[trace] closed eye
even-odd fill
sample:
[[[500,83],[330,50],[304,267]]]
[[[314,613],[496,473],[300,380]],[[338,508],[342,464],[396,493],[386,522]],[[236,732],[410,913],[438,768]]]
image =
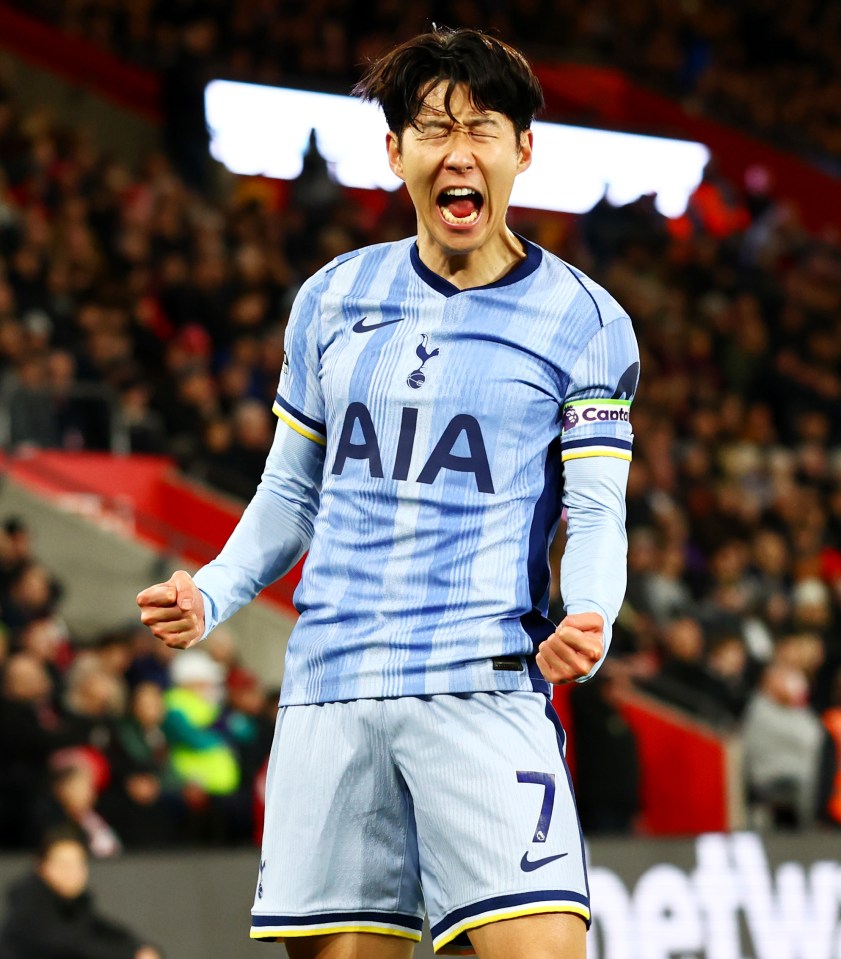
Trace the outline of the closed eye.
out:
[[[493,121],[480,121],[474,124],[456,127],[451,124],[433,122],[422,123],[418,128],[418,137],[423,140],[438,139],[447,137],[457,129],[466,133],[472,139],[486,140],[498,137],[499,129]]]
[[[424,123],[418,127],[418,134],[421,139],[428,139],[444,137],[448,135],[451,130],[451,125],[447,125],[442,123]]]
[[[470,134],[474,136],[485,137],[495,137],[498,133],[498,126],[492,121],[483,121],[469,125],[468,129]]]

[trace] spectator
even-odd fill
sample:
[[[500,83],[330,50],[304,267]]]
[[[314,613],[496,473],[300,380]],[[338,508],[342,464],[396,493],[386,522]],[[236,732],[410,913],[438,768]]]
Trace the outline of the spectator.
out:
[[[67,628],[63,621],[56,616],[52,616],[32,620],[20,632],[17,645],[20,650],[30,654],[41,662],[48,671],[56,690],[61,690],[63,683],[63,677],[72,660],[74,654]]]
[[[133,662],[132,635],[131,631],[122,629],[108,631],[97,638],[93,646],[96,652],[96,663],[108,674],[115,678],[122,688],[129,668]]]
[[[164,133],[170,157],[187,185],[203,191],[208,184],[208,137],[204,116],[204,87],[213,77],[212,66],[214,53],[218,42],[218,24],[212,8],[192,5],[177,26],[178,39],[172,60],[164,76],[164,94],[165,114]]]
[[[109,754],[113,778],[111,787],[103,798],[103,810],[126,846],[139,848],[162,847],[174,839],[176,818],[183,818],[185,807],[181,794],[181,782],[173,767],[163,726],[165,711],[162,689],[153,683],[145,682],[135,687],[131,697],[129,715],[119,721],[114,742]]]
[[[792,584],[790,580],[791,562],[790,551],[785,537],[777,530],[767,527],[760,527],[752,539],[752,568],[753,590],[756,597],[756,607],[761,615],[772,628],[780,627],[791,616],[791,590]]]
[[[819,633],[826,638],[832,619],[831,595],[827,586],[820,580],[816,578],[807,578],[797,583],[793,591],[793,621],[795,628],[814,631]]]
[[[746,710],[744,730],[745,765],[749,800],[755,808],[768,814],[773,825],[791,828],[808,826],[814,823],[820,804],[819,790],[821,763],[825,740],[825,732],[818,717],[808,705],[808,684],[802,672],[788,663],[775,661],[765,668],[758,689],[749,702]]]
[[[693,612],[694,604],[692,594],[685,580],[686,566],[685,548],[682,543],[666,544],[659,552],[657,567],[647,578],[645,585],[647,605],[658,624],[664,624],[670,621]]]
[[[96,808],[98,798],[96,777],[99,770],[94,761],[80,751],[67,752],[58,761],[51,774],[49,795],[42,798],[40,812],[42,835],[54,827],[63,824],[73,825],[84,837],[86,846],[95,858],[110,858],[118,855],[122,850],[122,843],[111,826]]]
[[[23,564],[10,581],[2,603],[4,621],[11,630],[21,629],[37,619],[48,618],[53,614],[61,594],[61,588],[55,578],[42,564],[33,561]]]
[[[119,757],[115,763],[116,768],[120,774],[127,775],[136,770],[147,771],[152,770],[163,792],[178,793],[180,780],[172,765],[168,743],[163,728],[166,710],[163,692],[154,682],[143,682],[136,686],[132,694],[129,714],[119,722],[114,750]]]
[[[22,518],[15,516],[10,516],[3,522],[2,529],[4,535],[0,557],[0,595],[5,592],[11,582],[24,567],[34,561],[34,556],[32,550],[32,538],[29,528]]]
[[[647,690],[667,702],[691,713],[698,718],[715,725],[729,725],[732,720],[732,707],[720,684],[713,679],[704,662],[705,646],[704,636],[700,624],[692,618],[684,617],[669,624],[664,631],[664,659],[658,674],[642,683]]]
[[[274,731],[274,724],[268,714],[266,692],[256,675],[248,670],[239,668],[229,675],[227,682],[228,710],[224,726],[236,748],[244,783],[252,782],[269,755]]]
[[[83,840],[77,831],[68,827],[59,827],[47,834],[40,845],[35,870],[14,884],[8,893],[8,913],[0,935],[0,954],[6,959],[113,959],[162,959],[159,951],[132,933],[98,914],[88,887],[88,854]]]
[[[165,695],[166,711],[164,728],[170,747],[174,768],[184,781],[193,782],[210,794],[224,795],[234,792],[239,784],[239,772],[234,752],[217,728],[222,712],[220,704],[224,693],[222,670],[207,654],[199,650],[192,650],[178,656],[173,662],[171,672],[174,685]]]
[[[583,828],[588,832],[604,834],[619,834],[631,832],[640,807],[640,766],[635,736],[618,709],[624,691],[630,686],[629,678],[621,666],[606,663],[595,680],[574,689],[571,702],[576,729],[581,729],[584,748],[576,750],[576,792]]]
[[[86,652],[76,658],[67,676],[67,686],[64,702],[64,718],[68,731],[76,744],[88,746],[104,755],[113,741],[116,722],[125,709],[125,689],[121,680],[103,668],[94,652]]]
[[[741,718],[746,707],[751,685],[750,663],[745,642],[742,636],[737,633],[724,632],[713,636],[708,642],[704,660],[705,676],[701,684],[702,691],[719,706],[723,723],[732,726]]]
[[[170,748],[173,767],[185,785],[185,796],[193,814],[189,827],[193,830],[193,837],[212,843],[227,842],[247,836],[250,829],[248,802],[239,791],[241,774],[232,738],[225,726],[223,670],[204,650],[190,650],[178,654],[171,665],[173,686],[165,695],[166,713],[163,726]]]
[[[130,637],[130,645],[132,657],[131,662],[126,672],[126,679],[131,687],[144,682],[153,683],[165,690],[171,685],[169,667],[178,652],[155,640],[147,630],[139,626],[132,629]]]
[[[2,694],[0,698],[0,848],[27,848],[36,840],[37,827],[33,817],[33,806],[47,779],[47,761],[51,754],[68,743],[68,737],[53,703],[53,687],[49,674],[42,663],[29,653],[18,653],[9,659],[2,676]]]

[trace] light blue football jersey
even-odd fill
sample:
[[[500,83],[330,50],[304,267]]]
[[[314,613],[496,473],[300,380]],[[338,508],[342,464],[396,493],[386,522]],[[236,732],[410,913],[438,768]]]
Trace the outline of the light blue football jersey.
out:
[[[630,320],[613,298],[583,274],[541,248],[523,240],[527,255],[504,279],[462,292],[423,265],[414,238],[366,248],[337,258],[304,283],[292,309],[275,411],[291,428],[325,447],[323,482],[313,538],[295,599],[300,615],[289,642],[281,702],[288,704],[451,692],[549,688],[533,661],[534,649],[555,628],[546,617],[549,586],[548,550],[562,510],[562,461],[587,457],[631,458],[630,404],[638,381],[639,357]]]

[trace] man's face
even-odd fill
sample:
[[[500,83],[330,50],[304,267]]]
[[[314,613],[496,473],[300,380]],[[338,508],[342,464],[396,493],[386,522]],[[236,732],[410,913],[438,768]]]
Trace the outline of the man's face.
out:
[[[442,80],[427,96],[414,126],[407,126],[399,140],[395,133],[389,132],[387,142],[390,164],[394,173],[404,181],[417,212],[420,242],[432,241],[447,256],[465,255],[480,249],[490,240],[504,234],[506,213],[514,178],[531,164],[532,134],[527,131],[517,137],[511,119],[498,112],[480,112],[471,104],[466,86],[457,85],[451,99],[451,110],[457,121],[453,122],[443,107],[447,84]]]
[[[86,852],[79,843],[72,841],[60,841],[53,845],[40,865],[39,872],[45,883],[56,893],[63,898],[74,899],[85,891],[88,881],[88,864]]]

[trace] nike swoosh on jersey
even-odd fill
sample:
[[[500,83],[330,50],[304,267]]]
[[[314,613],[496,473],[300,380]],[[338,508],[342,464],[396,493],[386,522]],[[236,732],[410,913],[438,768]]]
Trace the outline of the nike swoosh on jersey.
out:
[[[530,872],[540,868],[552,862],[568,855],[567,852],[532,861],[528,859],[527,851],[523,856],[520,863],[520,867],[522,871]]]
[[[368,317],[363,317],[358,321],[356,322],[352,328],[353,332],[360,333],[370,332],[402,321],[406,318],[402,317],[396,319],[373,324],[365,325],[365,321]]]

